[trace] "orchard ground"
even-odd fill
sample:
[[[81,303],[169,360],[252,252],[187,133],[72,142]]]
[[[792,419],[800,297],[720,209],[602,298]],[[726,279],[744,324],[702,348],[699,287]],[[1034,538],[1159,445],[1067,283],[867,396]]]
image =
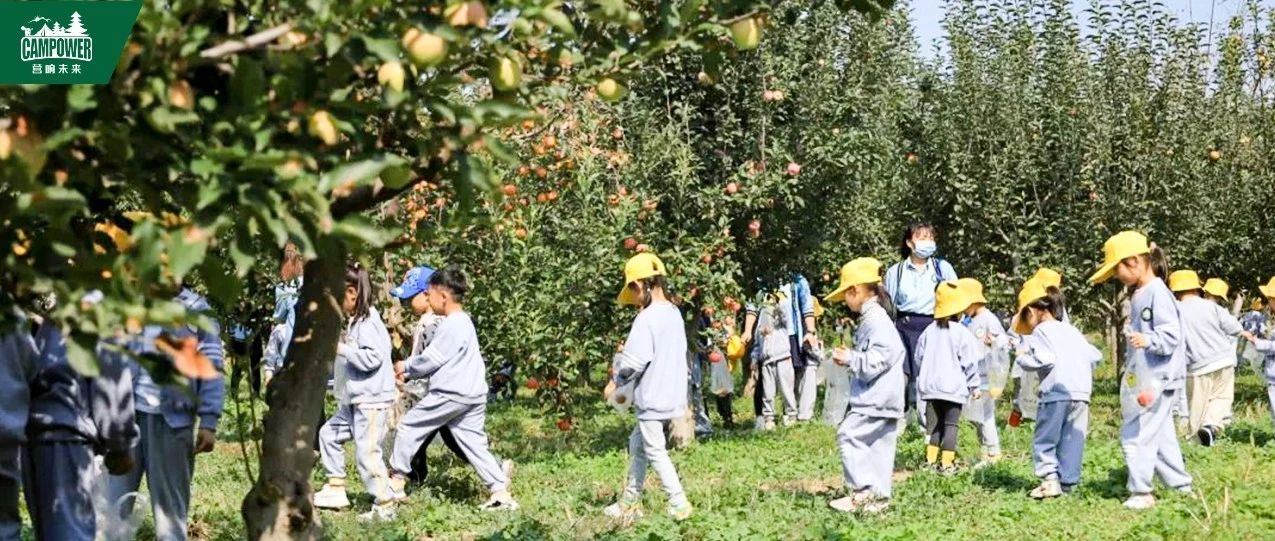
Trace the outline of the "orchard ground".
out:
[[[488,430],[496,454],[518,462],[512,488],[523,509],[513,513],[487,514],[476,507],[487,495],[473,471],[437,445],[432,448],[430,478],[399,510],[398,522],[368,525],[355,520],[371,504],[356,476],[351,476],[354,510],[322,513],[328,539],[675,539],[702,540],[769,539],[994,539],[1000,541],[1035,539],[1275,539],[1275,444],[1263,380],[1249,367],[1242,367],[1237,378],[1236,422],[1218,446],[1204,449],[1192,440],[1182,442],[1188,466],[1195,479],[1198,496],[1189,497],[1160,490],[1160,505],[1148,512],[1127,511],[1120,505],[1125,496],[1125,469],[1118,438],[1120,420],[1114,365],[1106,360],[1098,372],[1081,487],[1075,495],[1044,502],[1031,501],[1025,494],[1035,485],[1030,455],[1031,425],[1007,428],[1008,401],[998,405],[1006,459],[997,465],[948,477],[918,470],[925,446],[917,429],[909,430],[900,441],[893,506],[883,517],[859,518],[829,510],[826,502],[845,493],[832,427],[815,423],[763,433],[752,431],[751,401],[741,397],[734,401],[739,429],[724,431],[714,413],[715,435],[672,455],[696,512],[690,520],[677,524],[663,514],[667,500],[652,473],[644,500],[645,518],[626,528],[600,514],[621,488],[627,465],[626,442],[634,421],[603,406],[599,392],[594,407],[582,407],[571,431],[562,433],[528,396],[489,409]],[[239,505],[249,486],[233,415],[235,405],[228,400],[222,438],[213,454],[198,458],[193,493],[192,532],[205,539],[242,539]],[[973,430],[962,424],[960,454],[965,460],[979,455]],[[317,466],[312,481],[317,489],[324,480]],[[149,538],[149,517],[139,538]],[[351,449],[347,449],[350,472],[355,472]]]

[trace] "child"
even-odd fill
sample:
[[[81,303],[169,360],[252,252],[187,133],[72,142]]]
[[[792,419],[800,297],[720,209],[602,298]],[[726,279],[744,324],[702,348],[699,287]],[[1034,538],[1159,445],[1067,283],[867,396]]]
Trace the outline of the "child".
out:
[[[320,452],[327,479],[325,486],[314,495],[314,506],[327,509],[342,509],[350,506],[345,484],[346,470],[344,443],[354,440],[358,470],[366,488],[374,498],[374,505],[370,511],[359,516],[360,520],[392,520],[394,499],[382,453],[382,446],[390,411],[397,394],[395,371],[391,359],[391,340],[379,313],[373,305],[373,293],[368,273],[358,262],[348,264],[345,276],[345,291],[342,307],[346,320],[346,327],[338,347],[334,368],[335,375],[334,394],[337,400],[337,410],[320,430]]]
[[[1195,271],[1182,270],[1171,273],[1168,287],[1179,297],[1178,307],[1187,362],[1187,394],[1189,398],[1189,430],[1196,434],[1202,445],[1211,447],[1229,420],[1234,394],[1234,373],[1237,362],[1237,340],[1244,332],[1237,319],[1218,304],[1201,296],[1204,287]],[[1225,297],[1227,292],[1219,289],[1216,280],[1211,280],[1214,296]]]
[[[263,356],[264,372],[264,384],[268,386],[274,375],[282,368],[295,324],[295,305],[298,299],[303,275],[304,259],[293,243],[288,243],[285,247],[282,261],[280,265],[280,283],[275,286],[275,307],[272,317],[272,325]]]
[[[1039,381],[1036,373],[1023,371],[1016,363],[1011,366],[1011,376],[1013,383],[1010,395],[1013,397],[1011,418],[1022,420],[1035,420],[1037,415],[1038,403],[1037,404]],[[1045,267],[1040,267],[1029,280],[1034,280],[1046,287],[1055,287],[1061,291],[1062,277],[1061,272]],[[1071,323],[1065,305],[1061,321],[1065,323]],[[1011,321],[1011,331],[1017,322]]]
[[[29,410],[29,398],[28,385],[33,374],[36,361],[37,351],[31,335],[28,321],[18,313],[16,326],[0,335],[0,540],[8,541],[22,539],[22,522],[19,506],[19,499],[21,471],[20,464],[21,450],[27,441],[26,428]]]
[[[892,478],[897,446],[897,440],[905,405],[904,389],[906,381],[903,371],[907,353],[901,337],[894,326],[890,297],[881,283],[881,262],[872,258],[858,258],[842,267],[839,288],[824,298],[828,302],[845,302],[848,308],[859,316],[852,349],[840,347],[833,354],[833,361],[847,368],[851,375],[849,411],[839,426],[837,438],[844,478],[852,494],[828,503],[833,509],[844,512],[861,511],[874,514],[887,510],[892,492]]]
[[[633,400],[637,414],[637,423],[629,439],[630,465],[625,489],[619,500],[604,510],[606,515],[628,521],[641,516],[640,501],[648,465],[655,469],[669,498],[668,514],[675,520],[681,521],[690,517],[692,509],[666,448],[665,433],[673,419],[683,416],[687,406],[687,341],[681,312],[668,300],[665,265],[654,254],[640,253],[629,259],[625,266],[625,286],[618,298],[620,305],[633,305],[641,308],[613,368],[614,376],[603,392],[608,399],[617,387],[636,381]],[[787,336],[783,334],[784,345],[787,350]]]
[[[412,459],[430,435],[445,427],[449,429],[458,446],[492,494],[480,508],[490,511],[515,510],[519,507],[509,491],[509,478],[489,449],[485,425],[488,388],[485,363],[482,356],[475,327],[463,304],[471,286],[459,267],[452,265],[430,275],[427,292],[430,308],[442,319],[422,352],[396,364],[395,370],[408,381],[429,378],[429,386],[424,397],[400,419],[390,460],[391,482],[396,499],[405,499],[406,475],[412,471]]]
[[[980,377],[980,389],[985,395],[978,399],[972,399],[966,406],[966,416],[976,428],[982,451],[981,464],[995,463],[1001,459],[1000,441],[996,423],[995,397],[990,392],[989,370],[993,353],[991,347],[995,341],[1006,335],[1005,330],[1000,321],[986,306],[987,301],[983,292],[983,286],[978,280],[971,278],[961,278],[957,282],[971,303],[964,313],[969,319],[966,325],[978,340],[983,354],[978,363],[978,369]]]
[[[430,306],[428,293],[429,281],[436,270],[428,266],[420,266],[409,270],[401,284],[390,292],[420,318],[413,330],[413,339],[409,358],[421,355],[432,339],[439,324],[445,318],[433,312]],[[428,474],[427,450],[435,435],[441,436],[443,442],[450,451],[467,464],[469,463],[448,427],[442,427],[435,432],[427,435],[423,443],[413,456],[409,478],[413,482],[422,483]],[[404,385],[409,403],[408,408],[424,398],[428,390],[428,379],[424,378],[408,382]],[[506,467],[507,476],[510,470]]]
[[[1124,231],[1108,239],[1104,245],[1104,263],[1088,280],[1094,284],[1104,283],[1114,276],[1124,285],[1134,289],[1130,301],[1129,326],[1126,330],[1127,351],[1122,384],[1122,397],[1138,396],[1138,404],[1125,403],[1121,440],[1128,469],[1128,488],[1131,494],[1124,504],[1129,509],[1141,510],[1153,507],[1156,501],[1152,494],[1154,477],[1158,475],[1167,486],[1185,493],[1192,492],[1192,479],[1185,467],[1172,419],[1172,409],[1184,385],[1186,369],[1185,349],[1181,342],[1181,325],[1176,301],[1163,279],[1167,274],[1167,260],[1159,247],[1149,244],[1145,235],[1132,231]]]
[[[1042,483],[1028,494],[1035,499],[1046,499],[1069,493],[1079,483],[1089,416],[1089,405],[1092,389],[1092,369],[1101,359],[1101,352],[1087,341],[1079,330],[1061,320],[1065,303],[1060,290],[1033,279],[1027,282],[1019,295],[1016,332],[1023,337],[1015,360],[1024,370],[1038,374],[1040,380],[1038,413],[1033,440],[1033,456],[1036,474]]]
[[[130,452],[138,437],[133,400],[133,384],[123,353],[99,345],[97,353],[99,375],[90,378],[79,374],[68,362],[66,340],[57,325],[47,321],[39,326],[35,339],[39,354],[30,388],[30,417],[26,428],[30,441],[23,455],[24,489],[36,539],[94,541],[96,534],[92,483],[94,454],[105,454],[105,466],[111,474],[123,475],[134,467]]]
[[[763,392],[762,408],[763,430],[771,430],[775,429],[776,403],[776,392],[782,396],[784,404],[784,417],[785,425],[791,426],[797,421],[798,405],[795,397],[794,372],[791,343],[789,337],[789,328],[793,323],[790,319],[786,301],[777,301],[772,297],[759,308],[753,341],[754,345],[754,360],[759,370]]]
[[[962,406],[971,398],[981,399],[980,383],[977,364],[984,355],[976,337],[963,325],[951,323],[970,306],[970,301],[954,281],[939,283],[936,292],[934,321],[921,335],[917,343],[919,371],[917,386],[919,398],[927,405],[926,423],[930,441],[926,449],[926,462],[930,467],[940,463],[939,470],[943,473],[954,473],[959,420]]]
[[[1267,383],[1272,418],[1275,422],[1275,333],[1267,326],[1259,337],[1253,333],[1249,333],[1244,336],[1255,348],[1259,353],[1264,354],[1264,373]],[[1275,317],[1275,277],[1272,277],[1265,286],[1259,286],[1260,293],[1266,298],[1268,309],[1271,315]]]
[[[109,501],[118,502],[123,496],[138,491],[142,477],[146,478],[155,522],[156,540],[186,540],[191,485],[195,455],[212,451],[215,447],[217,425],[223,410],[225,391],[223,368],[224,349],[218,323],[213,319],[211,329],[191,326],[171,329],[148,325],[129,347],[136,354],[154,354],[159,352],[155,341],[163,336],[177,340],[196,339],[200,353],[216,367],[217,375],[209,379],[191,379],[186,389],[168,385],[160,387],[138,362],[129,363],[134,389],[134,405],[139,437],[132,449],[132,462],[138,466],[127,474],[110,477],[108,491]],[[184,287],[175,300],[191,312],[210,312],[211,308],[204,297]],[[124,515],[131,515],[131,507],[122,510]],[[192,430],[198,422],[198,432]]]

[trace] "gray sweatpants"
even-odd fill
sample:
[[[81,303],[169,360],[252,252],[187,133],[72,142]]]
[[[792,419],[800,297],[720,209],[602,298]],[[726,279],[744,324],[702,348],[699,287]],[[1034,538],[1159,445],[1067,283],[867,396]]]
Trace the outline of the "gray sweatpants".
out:
[[[21,541],[22,522],[19,507],[19,494],[21,487],[21,479],[20,465],[21,447],[17,445],[0,445],[0,541]]]
[[[784,403],[784,417],[790,421],[796,418],[798,406],[794,394],[794,371],[791,359],[785,359],[780,361],[763,363],[761,373],[762,377],[763,391],[762,416],[767,421],[774,421],[776,414],[776,404],[775,398],[777,390],[782,396]]]
[[[93,452],[87,443],[59,443],[30,444],[24,449],[23,458],[24,491],[36,539],[76,541],[93,541],[96,534],[96,518],[92,496],[93,484]]]
[[[134,469],[125,475],[109,477],[109,501],[118,502],[123,496],[139,489],[142,477],[146,477],[155,521],[156,539],[160,541],[179,541],[187,539],[187,525],[194,460],[194,427],[171,428],[161,414],[153,414],[137,411],[136,418],[140,436],[137,444],[133,449]],[[132,513],[132,498],[128,498],[120,513],[126,518]]]
[[[837,435],[838,447],[842,463],[845,482],[852,491],[869,490],[877,497],[890,499],[892,492],[892,477],[896,454],[897,437],[903,423],[902,419],[865,416],[851,411],[840,424]]]
[[[392,501],[393,497],[382,449],[391,408],[391,403],[367,405],[342,404],[319,431],[321,459],[328,478],[344,479],[346,475],[344,444],[353,439],[358,470],[365,487],[378,505]]]
[[[1275,382],[1268,382],[1268,399],[1270,406],[1272,418],[1272,422],[1275,423]]]
[[[1140,410],[1138,414],[1124,419],[1121,431],[1121,444],[1129,471],[1127,485],[1129,491],[1134,494],[1148,494],[1152,492],[1154,477],[1158,475],[1167,486],[1175,489],[1192,485],[1192,478],[1186,470],[1175,430],[1172,412],[1180,390],[1166,390],[1148,407]]]
[[[1035,464],[1035,474],[1042,479],[1057,475],[1062,485],[1077,485],[1081,478],[1081,470],[1089,420],[1089,403],[1081,401],[1054,401],[1039,404],[1033,443],[1033,456]]]
[[[984,392],[983,396],[978,399],[971,398],[963,408],[963,415],[975,428],[984,453],[988,455],[997,455],[1002,454],[996,420],[995,400]]]
[[[448,427],[460,448],[481,479],[491,492],[507,491],[509,482],[504,473],[499,462],[491,453],[485,429],[485,403],[466,404],[450,400],[439,394],[430,392],[413,406],[399,421],[389,468],[397,474],[409,474],[413,457],[429,435],[444,427]]]
[[[813,418],[816,404],[818,386],[817,381],[817,365],[810,365],[802,369],[795,371],[795,393],[798,404],[797,417],[799,421],[807,421]]]
[[[676,470],[667,451],[665,433],[665,427],[672,421],[662,420],[638,420],[636,425],[630,436],[629,445],[630,463],[625,490],[627,496],[636,497],[641,494],[649,466],[655,470],[668,497],[670,504],[678,504],[686,501],[686,497]]]

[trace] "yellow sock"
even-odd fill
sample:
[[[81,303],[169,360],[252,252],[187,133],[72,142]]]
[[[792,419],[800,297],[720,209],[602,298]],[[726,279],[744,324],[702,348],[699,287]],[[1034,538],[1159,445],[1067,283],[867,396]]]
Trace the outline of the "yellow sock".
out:
[[[942,466],[949,467],[954,464],[955,456],[955,451],[942,450],[941,462]]]
[[[940,449],[938,446],[931,445],[927,445],[926,450],[926,464],[933,464],[937,462]]]

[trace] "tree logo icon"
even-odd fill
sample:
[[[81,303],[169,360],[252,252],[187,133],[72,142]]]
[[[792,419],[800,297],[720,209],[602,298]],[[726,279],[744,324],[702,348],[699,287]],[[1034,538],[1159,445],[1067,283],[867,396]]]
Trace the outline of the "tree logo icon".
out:
[[[20,49],[21,61],[30,61],[56,59],[83,61],[93,61],[93,40],[82,23],[80,12],[72,12],[69,23],[65,26],[60,22],[39,15],[20,27],[23,33]]]

